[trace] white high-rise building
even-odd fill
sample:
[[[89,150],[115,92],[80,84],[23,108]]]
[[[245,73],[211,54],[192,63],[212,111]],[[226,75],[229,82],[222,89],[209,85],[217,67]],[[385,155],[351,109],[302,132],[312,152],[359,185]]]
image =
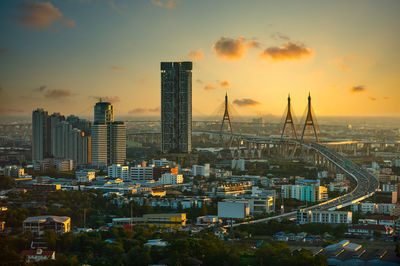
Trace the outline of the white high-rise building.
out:
[[[107,140],[108,148],[108,165],[115,164],[124,164],[126,159],[126,126],[123,122],[119,121],[115,121],[107,124],[108,128],[108,142]]]
[[[91,130],[92,134],[91,145],[91,153],[92,165],[99,167],[103,167],[107,165],[107,126],[106,124],[102,124],[94,123],[92,126]]]
[[[124,180],[128,180],[130,176],[129,167],[130,166],[122,166],[119,164],[113,164],[112,166],[108,166],[108,177],[116,178],[120,178]]]

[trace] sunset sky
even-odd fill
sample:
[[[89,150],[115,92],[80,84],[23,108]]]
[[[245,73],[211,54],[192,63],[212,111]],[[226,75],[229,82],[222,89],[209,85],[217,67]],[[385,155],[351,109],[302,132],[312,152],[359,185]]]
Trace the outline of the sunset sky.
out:
[[[236,110],[242,115],[283,115],[288,92],[292,97],[295,113],[301,116],[306,106],[308,93],[311,92],[315,114],[323,116],[400,116],[400,0],[316,1],[214,0],[94,0],[22,1],[2,0],[0,6],[0,116],[17,115],[30,115],[33,109],[41,107],[53,112],[83,116],[92,114],[93,106],[99,97],[114,103],[116,115],[158,115],[160,111],[160,61],[193,61],[193,115],[209,115],[222,103],[226,91]]]

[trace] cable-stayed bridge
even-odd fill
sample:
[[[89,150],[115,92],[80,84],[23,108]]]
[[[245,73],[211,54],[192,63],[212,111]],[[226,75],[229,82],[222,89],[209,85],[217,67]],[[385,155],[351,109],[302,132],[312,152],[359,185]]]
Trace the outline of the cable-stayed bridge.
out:
[[[372,196],[379,187],[379,183],[376,177],[365,169],[349,161],[345,156],[329,147],[339,147],[343,145],[351,146],[357,149],[357,145],[362,144],[370,144],[374,142],[352,141],[345,140],[337,141],[322,142],[319,135],[320,133],[311,104],[311,97],[309,94],[306,115],[304,119],[299,132],[294,120],[290,98],[288,96],[288,105],[284,117],[283,125],[280,137],[275,137],[257,136],[253,134],[245,134],[235,132],[232,127],[233,122],[229,113],[228,97],[225,95],[225,106],[223,115],[218,130],[193,130],[193,135],[208,135],[221,140],[220,146],[225,149],[231,151],[232,157],[236,156],[240,157],[245,156],[261,157],[262,150],[270,155],[271,150],[287,156],[291,158],[300,153],[300,157],[312,162],[314,165],[324,167],[332,171],[340,171],[346,174],[355,184],[354,190],[347,194],[341,196],[304,209],[305,211],[318,210],[334,210],[342,208]],[[258,223],[276,219],[295,219],[297,215],[297,211],[293,211],[275,216],[232,225],[237,226],[241,224],[252,223]],[[219,124],[217,122],[203,121],[195,121],[199,122]],[[161,134],[156,132],[148,135],[158,136]],[[393,141],[393,144],[400,146],[398,141]],[[128,135],[134,136],[135,133],[129,133]],[[238,122],[245,124],[250,122]],[[227,128],[224,131],[224,124]]]

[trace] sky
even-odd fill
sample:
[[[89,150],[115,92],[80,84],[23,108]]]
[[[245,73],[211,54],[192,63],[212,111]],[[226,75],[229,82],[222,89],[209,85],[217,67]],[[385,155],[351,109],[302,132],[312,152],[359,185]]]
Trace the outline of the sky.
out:
[[[52,1],[16,0],[1,0],[0,8],[0,116],[31,115],[32,110],[40,108],[69,115],[92,116],[94,103],[101,98],[114,104],[116,117],[124,115],[137,116],[160,115],[160,61],[193,61],[193,116],[213,114],[223,102],[226,93],[239,116],[283,115],[290,92],[295,115],[302,115],[306,107],[308,94],[311,93],[314,112],[319,116],[400,116],[399,102],[400,98],[400,0],[364,0],[309,1],[225,0],[56,0]]]

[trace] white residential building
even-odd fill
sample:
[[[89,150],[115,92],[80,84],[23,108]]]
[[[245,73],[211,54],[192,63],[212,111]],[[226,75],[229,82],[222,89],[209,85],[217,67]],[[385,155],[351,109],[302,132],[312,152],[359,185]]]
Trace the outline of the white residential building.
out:
[[[381,203],[377,204],[377,213],[380,214],[385,214],[390,215],[391,211],[395,208],[396,204],[386,203]]]
[[[170,164],[170,163],[167,159],[163,158],[162,159],[156,160],[153,159],[152,162],[153,165],[157,167],[162,167],[169,166]]]
[[[124,180],[128,180],[130,177],[129,166],[121,166],[121,164],[113,164],[113,165],[108,167],[108,177],[117,178],[119,178]]]
[[[356,212],[376,214],[390,214],[392,209],[396,206],[396,204],[386,203],[380,203],[363,202],[359,203],[355,203],[351,205],[351,211]]]
[[[397,184],[382,184],[382,191],[385,192],[392,192],[397,191]]]
[[[231,169],[240,169],[242,171],[246,170],[245,169],[245,160],[243,159],[233,159],[231,162]]]
[[[73,170],[73,160],[69,159],[65,159],[67,160],[57,160],[56,162],[56,166],[58,171],[69,171]]]
[[[226,200],[226,202],[231,202],[246,203],[249,205],[251,214],[270,213],[274,211],[274,198],[271,196],[267,196],[265,197],[249,197],[237,198]]]
[[[153,165],[149,166],[143,166],[139,165],[130,168],[130,176],[131,180],[140,181],[146,181],[153,180]]]
[[[352,222],[352,212],[340,211],[298,211],[297,214],[297,222],[300,224],[314,223],[337,224],[351,224]]]
[[[90,182],[95,179],[95,172],[94,170],[84,169],[82,170],[76,171],[75,175],[78,182],[82,182],[82,183],[86,182]]]
[[[333,182],[329,183],[329,191],[337,191],[341,193],[346,192],[348,192],[349,188],[349,186],[343,182]]]
[[[209,177],[210,175],[210,164],[205,164],[204,166],[198,165],[193,165],[192,168],[192,172],[193,176],[200,176]]]
[[[166,173],[162,175],[158,182],[163,185],[172,185],[179,184],[183,183],[183,176],[178,174],[179,175],[168,173]]]

